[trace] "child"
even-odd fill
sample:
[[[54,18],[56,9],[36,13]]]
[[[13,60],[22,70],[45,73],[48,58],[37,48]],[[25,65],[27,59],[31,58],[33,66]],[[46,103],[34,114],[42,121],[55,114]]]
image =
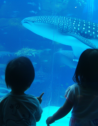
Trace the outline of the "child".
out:
[[[73,84],[71,87],[70,85],[66,91],[66,92],[65,96],[66,100],[64,104],[54,115],[50,117],[46,120],[47,126],[52,123],[61,118],[62,118],[68,114],[71,110],[72,108],[72,115],[70,119],[69,126],[98,126],[98,49],[86,49],[81,55],[79,59],[79,61],[76,68],[75,73],[73,77],[74,82],[76,82],[76,84]]]
[[[26,94],[24,93],[31,85],[34,79],[35,75],[34,67],[33,66],[31,62],[28,58],[24,57],[20,57],[10,61],[7,65],[5,72],[5,80],[7,87],[7,88],[11,88],[11,92],[2,98],[0,100],[0,126],[36,126],[36,122],[37,122],[40,120],[42,112],[42,108],[41,108],[40,104],[42,100],[41,98],[44,93],[42,93],[40,97],[37,98],[31,95]]]

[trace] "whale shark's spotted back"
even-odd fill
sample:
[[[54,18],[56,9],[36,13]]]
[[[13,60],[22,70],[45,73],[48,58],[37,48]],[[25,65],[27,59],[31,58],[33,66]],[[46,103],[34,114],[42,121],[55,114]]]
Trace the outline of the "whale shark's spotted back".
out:
[[[75,18],[68,17],[58,16],[34,16],[36,17],[32,17],[29,19],[33,22],[44,23],[52,25],[57,26],[57,28],[61,31],[59,32],[66,33],[75,33],[80,35],[86,38],[91,39],[98,39],[98,24],[88,21]]]
[[[34,17],[29,17],[22,20],[22,22],[23,26],[35,33],[49,39],[53,40],[53,35],[54,33],[53,31],[58,34],[54,34],[57,35],[56,39],[53,41],[56,41],[63,44],[71,46],[77,46],[77,45],[80,46],[80,45],[84,48],[79,41],[86,45],[87,46],[91,48],[98,48],[97,39],[98,41],[98,24],[88,21],[75,18],[70,17],[58,16],[32,16]],[[74,41],[74,45],[73,45],[73,40],[77,39]],[[75,39],[72,40],[72,38],[76,38]],[[65,36],[69,36],[69,38],[67,37]],[[43,29],[44,27],[44,31]],[[67,43],[66,41],[67,39]]]

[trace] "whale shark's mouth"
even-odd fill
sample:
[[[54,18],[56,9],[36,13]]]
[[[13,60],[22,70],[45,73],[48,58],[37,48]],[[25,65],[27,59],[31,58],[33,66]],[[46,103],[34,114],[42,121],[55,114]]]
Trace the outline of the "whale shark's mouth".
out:
[[[22,24],[23,26],[36,34],[37,34],[48,39],[52,40],[65,45],[71,46],[74,52],[75,56],[81,55],[79,54],[84,50],[88,48],[97,48],[98,46],[98,24],[97,24],[87,21],[74,18],[58,16],[35,16],[33,17],[29,17],[22,20]]]

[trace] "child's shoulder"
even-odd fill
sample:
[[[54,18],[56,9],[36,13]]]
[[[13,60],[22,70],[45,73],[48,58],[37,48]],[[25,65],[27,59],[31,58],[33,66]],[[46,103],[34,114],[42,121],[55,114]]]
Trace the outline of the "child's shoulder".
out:
[[[0,98],[0,103],[5,100],[8,96],[8,94]]]
[[[8,94],[0,98],[0,102],[5,99],[8,98],[12,97],[16,99],[21,99],[26,100],[27,99],[29,101],[33,101],[31,100],[36,101],[37,101],[37,98],[35,96],[27,94],[20,95],[16,95],[11,93],[8,93]]]
[[[73,84],[68,87],[69,88],[74,89],[75,88],[79,88],[80,86],[76,83]]]
[[[75,93],[75,92],[79,92],[81,87],[76,83],[75,83],[71,85],[67,88],[66,92]]]

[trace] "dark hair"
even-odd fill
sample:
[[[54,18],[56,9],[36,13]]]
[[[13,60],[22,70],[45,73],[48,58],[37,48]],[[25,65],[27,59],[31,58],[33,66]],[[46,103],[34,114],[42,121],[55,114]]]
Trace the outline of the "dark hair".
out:
[[[98,90],[98,49],[86,49],[81,55],[78,62],[73,78],[73,81],[78,83],[78,84],[83,86],[84,88],[85,86],[91,89],[93,89]]]
[[[10,61],[7,65],[5,72],[5,80],[7,87],[7,88],[11,88],[13,91],[13,89],[18,92],[18,91],[22,92],[20,91],[24,91],[28,88],[29,88],[33,81],[35,77],[35,73],[34,68],[31,61],[26,57],[22,57],[24,56],[20,57],[19,57]]]

